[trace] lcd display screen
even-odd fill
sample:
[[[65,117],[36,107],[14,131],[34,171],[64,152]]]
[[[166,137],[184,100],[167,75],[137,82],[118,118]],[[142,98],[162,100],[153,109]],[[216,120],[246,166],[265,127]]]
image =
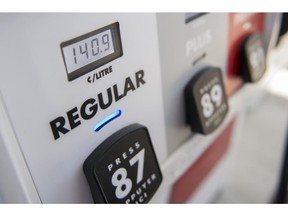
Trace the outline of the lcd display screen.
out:
[[[69,81],[70,81],[95,69],[123,55],[120,33],[119,27],[119,23],[117,22],[94,31],[62,43],[61,45],[62,53]]]

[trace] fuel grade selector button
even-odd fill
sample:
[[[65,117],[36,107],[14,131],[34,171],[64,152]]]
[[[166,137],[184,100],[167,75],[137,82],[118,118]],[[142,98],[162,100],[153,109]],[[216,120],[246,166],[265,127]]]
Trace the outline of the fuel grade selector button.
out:
[[[84,162],[83,169],[89,184],[92,194],[95,203],[147,203],[153,196],[162,182],[162,175],[152,144],[147,128],[139,124],[133,124],[118,131],[109,137],[94,150]]]
[[[197,132],[203,134],[208,134],[214,131],[222,122],[226,115],[228,111],[228,105],[227,98],[225,92],[221,70],[219,68],[211,67],[206,67],[200,71],[190,80],[185,89],[186,114],[187,122],[190,126],[193,132]]]
[[[266,57],[261,36],[261,34],[257,33],[253,33],[246,38],[242,45],[240,49],[240,75],[241,73],[245,82],[252,82],[250,83],[257,82],[264,75],[266,68]]]

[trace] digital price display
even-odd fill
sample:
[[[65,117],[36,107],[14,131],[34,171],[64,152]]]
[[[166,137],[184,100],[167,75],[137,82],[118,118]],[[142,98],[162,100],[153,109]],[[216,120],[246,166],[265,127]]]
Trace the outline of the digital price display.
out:
[[[118,131],[109,137],[94,150],[85,161],[83,166],[84,172],[89,183],[93,198],[95,203],[124,203],[128,204],[133,203],[147,203],[153,196],[162,182],[162,176],[147,128],[139,124],[132,124]]]
[[[70,81],[79,77],[123,55],[122,46],[119,27],[119,23],[117,22],[112,24],[96,30],[86,34],[65,42],[61,43],[62,53],[69,81]]]
[[[208,134],[214,131],[222,122],[226,115],[228,111],[228,105],[227,98],[225,92],[221,70],[218,68],[208,67],[198,72],[198,73],[190,80],[185,89],[186,113],[187,119],[187,123],[191,126],[192,131],[204,134]]]
[[[261,36],[259,33],[254,33],[250,35],[249,35],[243,43],[243,44],[240,50],[240,73],[242,74],[244,81],[249,82],[257,82],[264,75],[266,68],[266,57],[265,53]]]

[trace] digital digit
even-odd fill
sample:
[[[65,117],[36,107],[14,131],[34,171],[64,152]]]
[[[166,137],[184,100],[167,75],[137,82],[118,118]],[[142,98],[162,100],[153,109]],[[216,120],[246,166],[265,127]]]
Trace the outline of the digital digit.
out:
[[[265,58],[264,51],[261,46],[260,48],[259,46],[258,51],[258,60],[259,58],[262,62],[264,58]]]
[[[258,63],[259,63],[258,65],[260,68],[263,61],[265,58],[264,54],[264,50],[260,47],[258,47],[257,51],[257,55]]]
[[[121,199],[127,196],[131,190],[132,188],[132,183],[131,179],[127,178],[127,171],[124,167],[117,169],[112,176],[111,180],[112,184],[116,187],[115,194],[117,198]],[[137,171],[137,178],[136,182],[139,183],[143,178],[144,169],[144,165],[145,149],[143,149],[139,152],[132,158],[129,161],[130,166],[132,166],[136,163],[138,162]]]
[[[118,199],[121,199],[127,196],[131,190],[132,188],[132,181],[128,178],[127,177],[127,170],[124,168],[118,168],[114,173],[111,180],[112,184],[116,187],[115,194]]]
[[[254,52],[251,52],[249,56],[250,61],[252,66],[254,69],[257,68],[259,63],[257,58],[257,54],[254,50]]]
[[[99,54],[99,43],[98,38],[96,38],[91,41],[92,51],[92,55],[94,56],[98,54]],[[94,48],[96,47],[96,53],[94,49]]]
[[[89,58],[88,53],[87,43],[85,43],[85,48],[86,49],[82,50],[82,46],[80,44],[79,46],[81,55],[82,54],[86,54],[86,58],[88,59]]]
[[[134,165],[138,160],[137,178],[137,183],[138,183],[143,179],[144,165],[144,159],[145,151],[144,147],[141,151],[136,154],[133,158],[129,160],[130,166]]]
[[[102,43],[108,46],[104,49],[104,51],[109,50],[110,47],[109,36],[108,34],[104,34],[102,37]]]
[[[220,85],[218,84],[217,84],[213,86],[210,93],[211,97],[211,99],[216,105],[216,107],[219,107],[221,105],[222,99],[222,89]]]
[[[261,67],[261,64],[264,58],[265,58],[263,49],[260,47],[258,47],[258,48],[249,54],[249,59],[253,68],[255,69],[259,69],[257,68]]]
[[[75,64],[77,64],[76,51],[74,47],[73,50],[74,60]]]
[[[213,114],[214,110],[214,108],[210,98],[210,95],[207,93],[206,93],[202,96],[201,100],[201,104],[203,108],[203,113],[204,117],[208,118],[209,117]]]

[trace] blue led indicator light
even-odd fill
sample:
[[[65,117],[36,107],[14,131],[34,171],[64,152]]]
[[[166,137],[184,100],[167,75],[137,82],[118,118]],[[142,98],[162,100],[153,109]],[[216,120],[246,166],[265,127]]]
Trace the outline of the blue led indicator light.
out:
[[[122,112],[121,110],[118,110],[114,112],[113,113],[106,117],[101,121],[94,127],[94,131],[97,132],[103,127],[110,122],[120,116]]]

